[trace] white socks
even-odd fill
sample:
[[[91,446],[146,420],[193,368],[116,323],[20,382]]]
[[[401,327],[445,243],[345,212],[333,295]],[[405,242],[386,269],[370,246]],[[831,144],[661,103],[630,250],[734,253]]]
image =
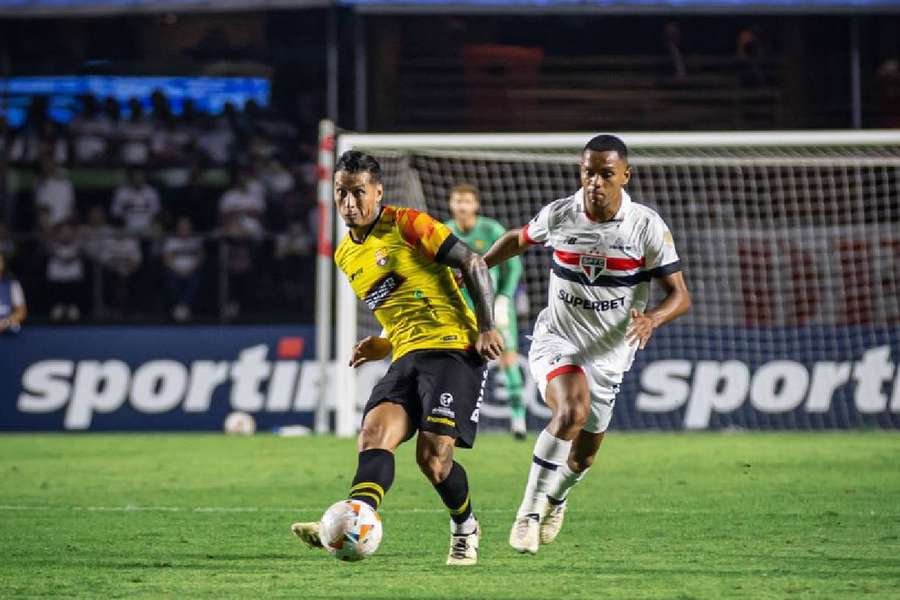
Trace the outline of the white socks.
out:
[[[532,463],[523,499],[517,514],[519,518],[535,513],[539,515],[543,514],[547,499],[548,487],[559,469],[565,466],[571,444],[572,442],[556,438],[545,429],[539,435],[535,443]]]
[[[463,523],[457,523],[451,519],[450,521],[451,531],[454,535],[467,535],[475,532],[477,522],[473,514],[471,514]]]
[[[570,490],[586,475],[590,468],[586,469],[581,472],[573,472],[565,461],[557,471],[557,478],[552,481],[548,489],[548,496],[559,503],[562,503],[566,498]]]

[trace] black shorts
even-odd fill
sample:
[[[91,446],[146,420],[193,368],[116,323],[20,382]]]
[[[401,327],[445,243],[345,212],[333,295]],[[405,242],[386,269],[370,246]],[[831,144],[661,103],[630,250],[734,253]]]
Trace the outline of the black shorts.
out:
[[[364,410],[364,415],[384,401],[399,404],[404,408],[415,428],[455,438],[457,447],[471,448],[474,443],[487,374],[486,364],[475,351],[454,350],[419,350],[408,353],[392,363],[386,374],[374,387]]]

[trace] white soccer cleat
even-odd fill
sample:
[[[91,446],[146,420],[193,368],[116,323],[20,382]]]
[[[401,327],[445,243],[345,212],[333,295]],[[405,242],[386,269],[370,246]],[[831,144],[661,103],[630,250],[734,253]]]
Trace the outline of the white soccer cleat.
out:
[[[530,514],[522,517],[517,517],[511,529],[509,540],[510,545],[517,551],[521,553],[537,554],[539,546],[539,532],[540,524],[538,514]]]
[[[450,538],[450,548],[446,564],[452,566],[469,566],[477,564],[479,543],[481,531],[480,526],[476,520],[476,528],[474,532],[463,535],[451,533]]]
[[[556,539],[563,525],[567,502],[561,504],[555,505],[550,504],[549,509],[540,524],[540,544],[550,544]]]
[[[306,522],[304,523],[293,523],[291,529],[293,534],[311,548],[323,549],[324,547],[319,536],[319,522]]]

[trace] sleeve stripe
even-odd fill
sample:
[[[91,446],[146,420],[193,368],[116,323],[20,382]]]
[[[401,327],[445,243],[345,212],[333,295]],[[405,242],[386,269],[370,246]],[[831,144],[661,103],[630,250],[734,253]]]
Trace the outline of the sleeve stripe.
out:
[[[655,278],[659,278],[667,276],[682,270],[680,259],[675,261],[655,268],[649,271],[651,277]]]
[[[444,241],[439,248],[434,258],[435,262],[439,263],[443,263],[446,256],[459,240],[456,235],[451,233]]]

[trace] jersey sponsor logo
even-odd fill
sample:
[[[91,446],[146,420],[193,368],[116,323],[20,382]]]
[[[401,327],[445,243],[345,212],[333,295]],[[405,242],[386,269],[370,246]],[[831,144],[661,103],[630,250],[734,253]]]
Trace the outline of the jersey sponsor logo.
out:
[[[375,310],[381,306],[390,296],[406,279],[395,272],[391,272],[380,279],[373,284],[366,293],[363,300],[369,310]]]
[[[626,305],[624,296],[606,300],[592,300],[579,297],[560,288],[558,292],[559,299],[566,303],[576,308],[582,308],[586,310],[592,310],[600,312],[622,308]]]
[[[590,281],[593,282],[599,277],[606,267],[606,256],[586,255],[581,255],[579,262],[582,270]]]

